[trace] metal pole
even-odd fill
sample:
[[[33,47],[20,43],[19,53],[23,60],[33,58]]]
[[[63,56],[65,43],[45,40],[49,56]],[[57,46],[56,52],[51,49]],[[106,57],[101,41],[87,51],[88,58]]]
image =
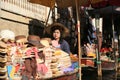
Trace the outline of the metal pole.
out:
[[[82,77],[81,74],[82,76],[81,71],[81,48],[80,43],[81,45],[80,32],[80,22],[79,13],[79,9],[78,0],[75,0],[76,8],[77,21],[77,25],[78,33],[78,51],[79,63],[79,80],[83,79],[82,78]]]

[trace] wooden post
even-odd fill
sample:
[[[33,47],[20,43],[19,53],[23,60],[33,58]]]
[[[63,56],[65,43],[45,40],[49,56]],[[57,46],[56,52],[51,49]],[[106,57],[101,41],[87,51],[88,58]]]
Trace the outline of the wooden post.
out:
[[[97,60],[97,65],[98,77],[100,79],[102,79],[102,70],[100,57],[101,55],[99,51],[100,51],[99,48],[99,43],[98,45],[99,39],[99,33],[100,35],[99,30],[99,15],[98,14],[94,17],[96,17],[95,20],[96,32],[97,38],[96,43],[97,49],[96,47]]]
[[[117,52],[118,46],[117,48],[118,44],[116,46],[115,38],[115,34],[114,27],[113,16],[112,18],[112,25],[113,37],[113,51],[115,58],[114,57],[115,61],[115,71],[117,71],[118,65],[118,58],[116,54]]]

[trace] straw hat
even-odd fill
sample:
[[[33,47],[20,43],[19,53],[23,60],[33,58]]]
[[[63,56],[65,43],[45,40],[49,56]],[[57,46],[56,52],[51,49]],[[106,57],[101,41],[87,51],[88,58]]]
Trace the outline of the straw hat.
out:
[[[40,41],[40,37],[36,35],[29,35],[27,39],[29,41],[27,43],[33,46],[35,46],[39,48],[43,48],[45,46],[41,44]]]
[[[3,72],[3,74],[7,72],[7,69],[5,65],[4,67],[0,67],[0,74],[2,74]]]
[[[7,62],[7,58],[6,57],[4,58],[0,57],[0,62],[4,63]]]
[[[64,37],[68,36],[69,32],[68,28],[63,25],[64,24],[58,23],[54,23],[52,24],[45,29],[46,33],[51,34],[49,35],[53,35],[51,33],[56,29],[58,29],[62,31],[63,37]]]
[[[0,76],[0,80],[7,80],[5,79],[9,76],[6,74]],[[1,73],[1,72],[0,71],[0,73]],[[5,71],[5,73],[6,73],[6,72]]]
[[[27,56],[28,55],[23,55],[22,57],[23,59],[35,57],[35,55],[31,55]]]
[[[49,47],[51,43],[51,39],[49,38],[42,38],[40,41],[40,43],[46,47]]]
[[[5,62],[0,62],[0,68],[2,68],[6,66],[8,64]]]
[[[18,42],[27,42],[27,39],[25,35],[17,35],[19,36],[15,36],[15,41]]]
[[[6,48],[7,48],[7,44],[6,44],[2,41],[0,41],[0,48],[3,48],[1,49]]]

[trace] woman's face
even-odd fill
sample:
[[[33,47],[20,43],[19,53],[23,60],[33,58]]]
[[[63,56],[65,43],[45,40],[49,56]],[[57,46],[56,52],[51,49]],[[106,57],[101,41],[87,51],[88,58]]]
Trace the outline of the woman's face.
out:
[[[59,39],[60,37],[60,30],[56,29],[53,33],[53,36],[55,39]]]

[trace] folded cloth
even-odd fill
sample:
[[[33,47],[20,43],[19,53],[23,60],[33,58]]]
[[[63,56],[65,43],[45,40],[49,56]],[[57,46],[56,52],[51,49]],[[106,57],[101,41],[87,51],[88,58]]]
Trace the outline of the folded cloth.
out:
[[[70,68],[65,68],[63,71],[64,73],[73,72],[74,70],[75,69],[68,67]]]
[[[75,69],[78,68],[79,68],[79,66],[78,62],[73,62],[71,66],[71,68]]]

